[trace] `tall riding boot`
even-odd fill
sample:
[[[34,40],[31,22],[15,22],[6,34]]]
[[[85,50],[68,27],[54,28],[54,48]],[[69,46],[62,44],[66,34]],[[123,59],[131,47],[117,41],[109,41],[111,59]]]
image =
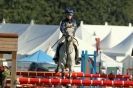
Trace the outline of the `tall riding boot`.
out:
[[[53,59],[55,62],[56,64],[58,62],[59,58],[59,53],[60,47],[61,47],[63,43],[60,43],[57,47],[55,55]]]
[[[76,64],[80,64],[81,58],[79,56],[79,50],[77,48],[77,52],[75,53],[77,53],[77,57]]]
[[[58,62],[59,52],[59,48],[60,48],[58,44],[55,54],[55,55],[53,59],[56,64]]]

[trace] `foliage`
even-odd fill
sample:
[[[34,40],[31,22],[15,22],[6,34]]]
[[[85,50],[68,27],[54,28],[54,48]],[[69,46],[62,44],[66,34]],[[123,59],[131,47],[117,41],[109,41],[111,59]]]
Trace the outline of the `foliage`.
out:
[[[2,73],[4,78],[6,77],[10,77],[10,70],[8,69],[4,69],[6,70]]]
[[[128,25],[129,22],[133,23],[133,5],[133,0],[0,0],[0,20],[1,22],[4,17],[6,20],[6,22],[15,23],[30,23],[31,19],[35,19],[35,23],[42,24],[59,24],[64,14],[63,12],[64,8],[69,7],[73,7],[76,11],[75,18],[79,20],[83,20],[85,24],[104,24],[105,21],[109,22],[109,24],[122,25]]]

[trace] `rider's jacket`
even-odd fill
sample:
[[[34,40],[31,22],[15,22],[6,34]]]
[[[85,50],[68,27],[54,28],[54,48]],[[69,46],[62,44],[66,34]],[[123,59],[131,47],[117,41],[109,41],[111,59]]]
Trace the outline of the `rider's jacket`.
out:
[[[66,35],[68,32],[71,33],[73,33],[71,34],[75,36],[75,34],[77,27],[76,20],[74,19],[69,20],[66,18],[62,20],[60,26],[60,31],[64,34],[62,35]],[[71,30],[69,30],[69,29],[70,29]]]

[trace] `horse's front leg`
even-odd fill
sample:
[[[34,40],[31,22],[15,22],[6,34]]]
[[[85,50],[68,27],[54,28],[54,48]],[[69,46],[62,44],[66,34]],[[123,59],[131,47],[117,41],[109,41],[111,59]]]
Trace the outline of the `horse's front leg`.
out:
[[[72,59],[69,59],[68,67],[69,69],[69,80],[71,78],[71,74],[73,70],[73,68],[72,64],[73,66]],[[70,56],[69,58],[71,58]]]
[[[59,72],[60,65],[59,61],[57,64],[57,68],[55,70],[56,73]]]
[[[72,69],[70,65],[69,68],[69,80],[71,77]]]
[[[70,64],[68,68],[69,68],[69,74],[68,79],[71,79],[71,75],[72,71]],[[71,84],[67,84],[66,88],[72,88],[72,85]]]

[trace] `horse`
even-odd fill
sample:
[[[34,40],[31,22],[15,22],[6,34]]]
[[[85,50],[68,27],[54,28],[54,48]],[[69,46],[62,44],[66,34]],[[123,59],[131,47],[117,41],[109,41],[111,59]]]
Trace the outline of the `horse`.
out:
[[[75,39],[73,35],[67,35],[66,37],[65,35],[65,40],[63,44],[61,46],[59,50],[59,60],[58,60],[56,72],[58,72],[59,69],[61,69],[63,75],[62,76],[63,78],[64,73],[64,69],[67,68],[69,69],[69,76],[70,78],[70,74],[73,70],[75,63],[75,53],[76,55],[75,51],[74,44]]]

